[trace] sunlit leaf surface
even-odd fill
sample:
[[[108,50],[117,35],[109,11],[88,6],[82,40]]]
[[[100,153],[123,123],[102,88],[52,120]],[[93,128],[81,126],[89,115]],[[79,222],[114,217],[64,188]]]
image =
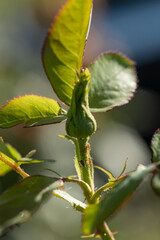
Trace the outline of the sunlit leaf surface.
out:
[[[0,127],[2,128],[6,128],[14,126],[21,123],[24,123],[24,126],[28,127],[55,123],[63,121],[66,117],[63,113],[65,112],[64,111],[61,107],[55,100],[48,98],[35,95],[26,95],[21,97],[15,98],[14,99],[10,101],[0,109]]]
[[[75,80],[76,82],[77,75],[76,71],[80,72],[83,56],[84,49],[88,33],[90,22],[91,13],[92,5],[92,0],[69,0],[64,6],[56,18],[46,38],[45,43],[43,48],[42,57],[43,64],[47,75],[53,88],[58,96],[65,104],[70,105]]]
[[[116,53],[108,53],[100,56],[89,68],[91,75],[91,80],[89,94],[89,105],[92,112],[101,112],[110,110],[115,107],[126,104],[132,98],[136,88],[137,84],[137,80],[136,73],[134,68],[134,64],[132,61],[121,55]]]

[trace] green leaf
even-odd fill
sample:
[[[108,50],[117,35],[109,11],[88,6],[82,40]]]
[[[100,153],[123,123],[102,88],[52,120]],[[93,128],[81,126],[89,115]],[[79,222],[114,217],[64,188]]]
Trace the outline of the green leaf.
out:
[[[146,167],[141,165],[140,165],[136,171],[130,174],[126,177],[119,183],[116,184],[104,197],[99,203],[90,205],[85,211],[84,213],[83,220],[83,231],[86,235],[91,233],[106,219],[114,213],[130,196],[136,189],[149,172],[156,168],[154,165],[150,165]]]
[[[20,165],[23,164],[31,164],[34,163],[32,164],[37,163],[53,163],[57,160],[51,159],[35,159],[24,157],[25,158],[22,157],[21,159],[16,161],[16,163],[19,163]]]
[[[6,128],[14,126],[21,123],[24,123],[24,126],[28,127],[31,126],[37,126],[39,125],[57,123],[62,121],[67,118],[66,117],[63,113],[64,111],[56,101],[52,99],[44,97],[33,95],[24,95],[26,96],[19,97],[14,99],[10,101],[0,109],[0,127],[2,128]]]
[[[91,192],[91,188],[90,187],[85,181],[77,179],[73,179],[72,176],[71,177],[65,178],[63,178],[63,181],[66,182],[70,182],[78,184],[81,188],[84,194],[84,195],[88,201],[90,198]]]
[[[20,164],[19,165],[23,164],[27,164],[38,163],[42,163],[46,161],[47,160],[39,159],[40,160],[29,158],[24,158],[26,157],[22,158],[21,159],[16,161],[16,163]]]
[[[106,191],[114,186],[116,183],[115,181],[111,181],[102,186],[97,190],[96,191],[92,197],[90,199],[90,203],[97,203],[98,202],[101,195],[104,191]]]
[[[10,167],[2,161],[1,162],[1,157],[4,157],[9,161],[14,164],[17,160],[21,159],[21,154],[14,148],[8,143],[4,143],[3,139],[2,138],[1,136],[0,139],[0,176],[4,176],[5,175],[10,171],[13,169]],[[21,164],[16,164],[19,165]]]
[[[94,203],[98,202],[100,197],[103,192],[111,188],[116,184],[116,180],[112,174],[112,173],[105,169],[99,166],[95,165],[94,164],[94,168],[96,168],[105,173],[108,177],[108,182],[96,190],[92,197],[90,199],[90,203]]]
[[[46,199],[50,196],[51,196],[51,192],[55,189],[63,185],[63,184],[62,180],[59,180],[54,178],[42,176],[31,176],[22,181],[10,188],[5,192],[0,195],[0,236],[6,232],[11,227],[17,224],[19,224],[28,221],[34,213]]]
[[[90,234],[90,235],[81,236],[82,239],[85,239],[83,238],[87,239],[92,238],[93,239],[97,238],[98,239],[102,238],[98,235],[94,234]]]
[[[14,160],[18,160],[22,158],[21,154],[12,146],[8,143],[5,144],[9,152],[9,154]]]
[[[89,104],[91,112],[101,112],[110,110],[115,107],[123,105],[129,102],[129,100],[133,97],[133,93],[135,92],[137,84],[137,80],[133,62],[125,57],[119,54],[115,53],[108,53],[101,56],[88,68],[91,73],[91,80],[89,94]]]
[[[27,158],[31,158],[36,152],[35,148],[34,150],[29,151],[26,155],[25,157]]]
[[[70,203],[71,206],[76,210],[81,212],[85,209],[87,205],[84,203],[71,196],[71,195],[64,191],[59,189],[55,190],[54,190],[53,194],[56,196],[61,198]]]
[[[32,156],[38,151],[34,150],[32,150],[28,153],[27,153],[25,157],[21,157],[21,159],[16,162],[21,162],[21,164],[23,164],[30,163],[28,164],[33,163],[40,163],[44,162],[49,163],[47,162],[52,163],[56,161],[53,159],[33,159]]]
[[[79,73],[81,69],[84,50],[85,45],[88,35],[89,28],[91,16],[92,0],[68,0],[55,19],[54,23],[51,28],[46,38],[43,49],[42,55],[42,59],[45,70],[49,80],[53,88],[57,95],[65,104],[70,105],[71,101],[72,93],[74,86],[74,84],[77,80],[77,70]]]
[[[152,188],[157,195],[160,196],[160,173],[158,173],[152,177],[152,183],[151,181]]]
[[[5,153],[0,152],[0,176],[4,176],[5,175],[9,172],[13,170],[17,171],[16,170],[14,166],[18,167],[19,166],[23,164],[27,164],[40,163],[44,162],[46,160],[34,160],[29,158],[25,159],[27,158],[22,158],[19,160],[15,160],[11,158],[4,154]],[[12,167],[8,164],[4,162],[4,160],[12,164]]]
[[[94,164],[94,168],[98,169],[103,172],[108,176],[108,180],[111,181],[115,181],[115,179],[111,172],[110,172],[107,170],[99,166],[95,165]]]
[[[15,164],[15,160],[18,160],[17,157],[20,156],[19,160],[21,157],[21,156],[19,152],[10,145],[6,143],[5,144],[3,140],[1,136],[0,138],[0,176],[4,176],[6,174],[10,171],[12,170],[12,168],[8,166],[8,165],[1,161],[1,157],[3,157],[3,156],[8,159],[8,160],[14,164]]]
[[[39,163],[48,162],[52,163],[56,161],[55,160],[47,159],[40,159],[38,160],[30,158],[23,158],[23,157],[18,160],[16,160],[12,158],[8,157],[8,156],[1,152],[0,153],[0,176],[4,176],[5,175],[9,172],[13,170],[16,170],[5,163],[3,161],[4,158],[8,161],[12,163],[17,166],[19,166],[23,164],[32,164]]]
[[[160,160],[160,129],[158,129],[153,136],[151,143],[151,148],[153,153],[152,160],[154,162],[159,162]]]
[[[120,178],[122,176],[126,169],[127,165],[127,160],[126,160],[123,168],[121,173],[120,174],[118,178]]]
[[[14,148],[8,143],[4,143],[3,139],[1,137],[0,140],[0,152],[1,152],[10,157],[11,158],[15,159],[13,160],[17,160],[21,159],[21,154]]]
[[[6,155],[4,153],[0,152],[0,176],[4,176],[5,175],[9,172],[13,170],[12,168],[2,161],[2,158],[4,158],[10,162],[14,164],[15,164],[15,160],[14,160]],[[15,165],[19,166],[21,164],[19,163],[18,165],[18,163]]]
[[[45,160],[47,159],[42,160],[38,160],[30,158],[37,151],[33,150],[31,151],[24,157],[22,157],[20,153],[13,147],[8,143],[4,143],[3,139],[0,136],[0,176],[3,176],[7,174],[8,172],[13,170],[13,168],[12,168],[4,162],[3,163],[4,158],[8,161],[15,165],[15,166],[19,166],[22,164],[43,163],[41,162],[54,162],[54,160]]]

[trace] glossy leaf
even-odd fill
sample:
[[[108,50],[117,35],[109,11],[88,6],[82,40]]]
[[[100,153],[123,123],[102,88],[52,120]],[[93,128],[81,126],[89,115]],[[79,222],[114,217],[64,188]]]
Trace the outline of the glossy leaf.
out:
[[[24,95],[26,96],[19,97],[14,99],[10,101],[0,109],[0,127],[2,128],[6,128],[14,126],[21,123],[24,123],[24,126],[28,127],[31,126],[35,126],[55,123],[63,121],[67,117],[63,114],[63,110],[60,106],[56,101],[52,99],[34,95]]]
[[[89,68],[91,75],[91,80],[89,94],[89,105],[92,112],[101,112],[110,110],[115,107],[126,104],[132,98],[136,88],[137,84],[137,80],[133,62],[125,57],[119,54],[115,53],[108,53],[99,57]]]
[[[153,162],[157,162],[160,161],[160,130],[158,129],[153,136],[151,143],[151,148],[153,153],[152,160]]]
[[[71,101],[72,93],[74,85],[77,79],[77,71],[80,72],[83,56],[84,49],[89,29],[91,14],[92,4],[92,0],[68,0],[56,18],[46,38],[45,43],[43,48],[42,57],[43,64],[47,75],[53,88],[57,95],[65,104],[70,105]]]
[[[53,193],[54,195],[63,199],[69,203],[74,209],[81,212],[86,208],[86,204],[82,202],[71,196],[71,195],[64,191],[59,189],[55,190]]]
[[[121,181],[110,190],[99,203],[90,205],[85,211],[84,213],[83,220],[83,230],[84,234],[89,234],[93,232],[101,223],[115,212],[131,195],[136,189],[142,181],[147,175],[150,172],[155,168],[154,165],[150,165],[147,167],[140,165],[136,171],[130,174]]]
[[[31,176],[33,177],[29,177],[10,188],[5,192],[0,195],[0,236],[6,232],[9,228],[17,224],[19,224],[25,222],[29,220],[33,214],[48,197],[51,196],[51,192],[55,189],[63,185],[63,184],[62,180],[59,180],[54,178],[42,176]]]

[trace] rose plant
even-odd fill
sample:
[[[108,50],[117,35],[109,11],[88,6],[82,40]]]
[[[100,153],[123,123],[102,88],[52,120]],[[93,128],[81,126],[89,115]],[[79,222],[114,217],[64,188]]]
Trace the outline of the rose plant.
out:
[[[151,164],[147,166],[139,165],[135,171],[123,175],[124,170],[119,178],[114,178],[111,172],[99,166],[94,166],[92,158],[90,154],[90,147],[89,140],[92,134],[95,134],[97,127],[96,121],[92,113],[97,112],[106,112],[114,108],[128,103],[132,98],[137,87],[137,79],[134,62],[127,58],[121,54],[114,52],[105,53],[101,55],[87,68],[83,68],[83,57],[91,23],[93,0],[68,0],[58,14],[46,37],[42,52],[42,60],[45,72],[51,84],[61,103],[49,98],[35,95],[27,95],[16,98],[8,102],[0,108],[0,128],[9,128],[21,123],[26,127],[31,127],[65,122],[66,126],[66,135],[62,137],[72,142],[75,146],[75,157],[74,162],[77,176],[61,177],[54,178],[42,175],[34,175],[30,176],[21,168],[21,164],[25,164],[41,162],[43,160],[35,160],[32,158],[35,151],[31,151],[24,158],[14,147],[0,139],[0,176],[4,176],[7,172],[14,170],[24,179],[0,195],[0,235],[4,234],[13,226],[27,221],[46,199],[51,196],[56,196],[65,200],[71,204],[73,208],[82,213],[82,230],[85,237],[113,240],[115,239],[106,222],[107,219],[121,207],[137,188],[147,175],[152,174],[152,186],[155,192],[160,194],[160,172],[159,168],[160,154],[160,133],[159,129],[154,135],[151,144],[153,155]],[[66,192],[64,186],[66,182],[71,182],[77,184],[83,191],[85,202],[82,202],[70,195]],[[98,168],[108,176],[108,181],[98,189],[95,188],[94,175],[94,167]],[[62,104],[68,105],[68,110],[62,109]]]

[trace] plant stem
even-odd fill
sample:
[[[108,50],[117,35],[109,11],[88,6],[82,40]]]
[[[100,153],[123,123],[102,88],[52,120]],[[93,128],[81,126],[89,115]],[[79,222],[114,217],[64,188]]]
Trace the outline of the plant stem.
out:
[[[115,239],[108,226],[105,222],[98,228],[98,232],[102,240],[115,240]]]
[[[88,142],[88,138],[77,138],[77,141],[74,141],[74,142],[76,146],[76,152],[75,165],[76,169],[79,179],[83,181],[89,185],[91,190],[89,197],[87,191],[87,197],[85,190],[84,192],[86,199],[88,202],[89,204],[94,192],[94,170],[92,160],[90,154],[90,146]],[[107,224],[104,222],[98,227],[97,232],[98,234],[102,240],[115,240],[115,239]]]
[[[20,175],[23,177],[21,178],[26,178],[30,176],[23,170],[22,170],[20,166],[18,166],[5,157],[4,155],[0,154],[0,160],[3,162],[15,171]]]
[[[77,161],[75,164],[79,166],[76,166],[76,171],[78,168],[78,175],[80,179],[81,180],[85,182],[90,186],[91,190],[91,196],[93,195],[94,191],[94,181],[93,166],[92,161],[90,155],[90,146],[87,138],[82,138],[84,139],[78,138],[80,139],[77,139],[78,144],[77,145],[76,153]]]

